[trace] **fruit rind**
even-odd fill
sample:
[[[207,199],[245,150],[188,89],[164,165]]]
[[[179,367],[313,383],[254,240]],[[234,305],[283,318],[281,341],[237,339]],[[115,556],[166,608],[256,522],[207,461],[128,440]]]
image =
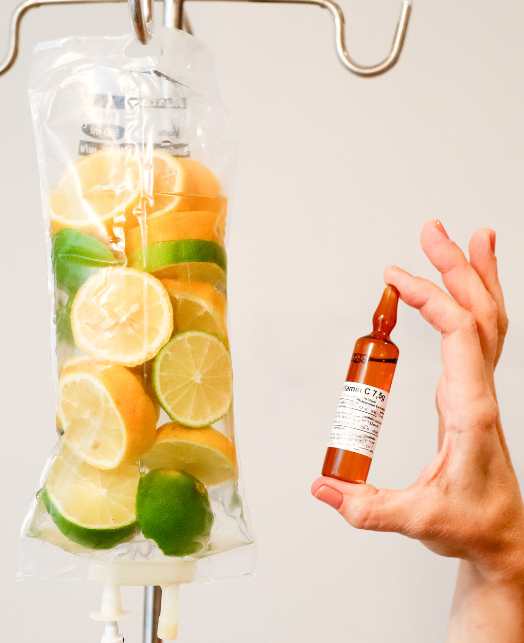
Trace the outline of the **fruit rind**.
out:
[[[202,428],[208,426],[217,422],[227,415],[232,405],[232,394],[230,398],[229,405],[222,410],[221,413],[208,419],[204,422],[190,422],[185,418],[181,418],[175,414],[166,401],[160,390],[160,385],[158,380],[160,375],[160,365],[163,357],[173,342],[178,341],[185,336],[195,336],[199,335],[211,338],[224,347],[224,352],[229,358],[230,371],[232,372],[230,355],[224,343],[214,335],[203,331],[185,331],[176,334],[167,342],[157,355],[153,363],[153,385],[158,401],[170,419],[184,426],[192,428]]]
[[[153,539],[166,556],[183,557],[197,553],[205,547],[209,539],[214,518],[211,509],[208,494],[201,482],[186,472],[168,469],[156,469],[141,477],[138,487],[136,503],[137,520],[145,537]],[[176,486],[172,484],[174,478],[177,482]]]
[[[123,542],[130,540],[139,529],[137,520],[127,525],[110,529],[96,529],[81,526],[72,522],[63,516],[59,511],[48,490],[44,487],[42,494],[46,508],[53,521],[63,535],[73,542],[88,548],[97,550],[110,549]]]

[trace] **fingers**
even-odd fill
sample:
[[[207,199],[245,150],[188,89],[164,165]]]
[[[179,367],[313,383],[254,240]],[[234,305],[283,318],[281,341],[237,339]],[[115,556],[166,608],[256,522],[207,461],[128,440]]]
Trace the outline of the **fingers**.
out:
[[[313,496],[335,508],[345,519],[352,526],[359,529],[400,533],[415,538],[421,537],[424,532],[424,521],[420,505],[415,499],[415,490],[397,491],[382,489],[378,490],[370,484],[353,484],[327,477],[322,477],[315,481],[311,489]]]
[[[399,291],[402,300],[410,306],[419,310],[423,317],[437,330],[442,333],[442,358],[446,379],[452,385],[456,386],[455,396],[464,396],[470,407],[470,402],[486,395],[489,390],[485,375],[484,360],[474,317],[447,294],[430,281],[413,276],[397,267],[386,268],[384,275],[385,282],[395,286]]]
[[[488,228],[482,228],[475,233],[472,237],[469,244],[470,264],[477,273],[482,281],[484,286],[495,302],[497,306],[497,316],[498,338],[495,359],[495,364],[497,363],[501,353],[508,326],[508,320],[505,308],[502,290],[498,277],[497,262],[495,255],[495,243],[496,235],[494,231]]]
[[[481,277],[467,259],[456,243],[450,240],[442,225],[439,221],[429,221],[423,228],[421,234],[421,246],[428,258],[441,274],[444,283],[450,294],[458,304],[473,314],[476,322],[482,349],[486,362],[490,369],[494,368],[499,342],[497,303],[486,287]],[[492,253],[488,240],[487,249],[482,246],[479,239],[475,244],[475,248],[479,247]],[[488,271],[490,278],[493,275]]]

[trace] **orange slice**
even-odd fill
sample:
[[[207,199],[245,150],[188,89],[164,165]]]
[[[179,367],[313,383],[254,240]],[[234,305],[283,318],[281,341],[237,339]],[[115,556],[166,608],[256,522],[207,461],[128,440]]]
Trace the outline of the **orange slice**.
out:
[[[224,242],[225,227],[223,221],[216,212],[195,211],[183,212],[171,211],[166,214],[147,219],[145,224],[134,227],[127,232],[125,250],[128,255],[144,245],[166,241],[173,241],[183,239],[199,239],[215,242],[223,246]]]

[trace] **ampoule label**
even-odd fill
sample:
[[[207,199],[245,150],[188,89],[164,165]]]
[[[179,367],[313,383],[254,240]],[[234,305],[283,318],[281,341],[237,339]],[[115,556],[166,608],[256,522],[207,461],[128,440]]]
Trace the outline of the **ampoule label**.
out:
[[[388,399],[388,392],[365,384],[353,382],[345,382],[332,430],[328,447],[342,449],[365,455],[372,458]]]

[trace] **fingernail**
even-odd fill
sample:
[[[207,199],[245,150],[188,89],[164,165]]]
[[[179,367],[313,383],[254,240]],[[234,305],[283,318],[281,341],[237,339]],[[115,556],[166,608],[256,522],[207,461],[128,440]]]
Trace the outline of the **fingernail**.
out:
[[[411,274],[401,268],[395,265],[391,265],[389,268],[396,271],[409,275]]]
[[[343,502],[343,495],[335,489],[325,486],[323,486],[318,489],[314,495],[315,498],[329,505],[335,509],[338,510],[341,506]]]
[[[496,240],[496,232],[494,231],[493,230],[490,234],[490,242],[493,254],[494,252],[495,254]]]
[[[439,220],[436,221],[436,226],[439,231],[448,239],[449,239],[449,236],[446,231],[441,221]]]

